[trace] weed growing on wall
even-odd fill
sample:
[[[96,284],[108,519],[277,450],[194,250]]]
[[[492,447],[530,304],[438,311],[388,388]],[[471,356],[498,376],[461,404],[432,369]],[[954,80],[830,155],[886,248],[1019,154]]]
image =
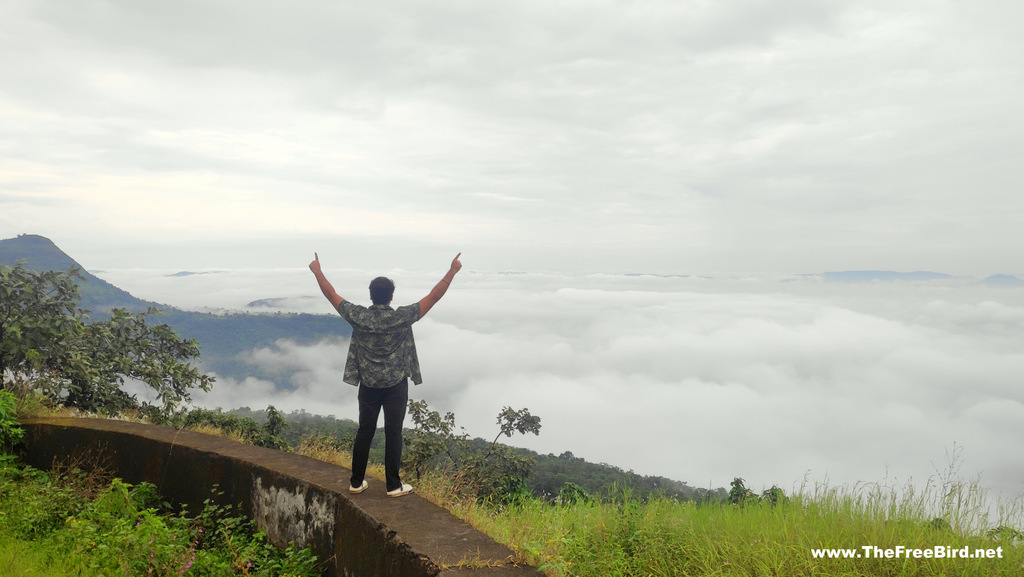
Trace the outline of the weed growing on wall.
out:
[[[82,473],[59,474],[43,472],[18,463],[13,456],[0,457],[0,534],[8,541],[30,542],[34,550],[42,552],[51,562],[77,574],[106,575],[302,576],[318,575],[315,559],[308,549],[280,549],[273,545],[251,520],[235,513],[231,507],[214,504],[210,499],[195,516],[186,511],[173,514],[165,509],[154,485],[143,483],[133,486],[115,478],[89,498],[90,490],[82,485],[92,478]]]

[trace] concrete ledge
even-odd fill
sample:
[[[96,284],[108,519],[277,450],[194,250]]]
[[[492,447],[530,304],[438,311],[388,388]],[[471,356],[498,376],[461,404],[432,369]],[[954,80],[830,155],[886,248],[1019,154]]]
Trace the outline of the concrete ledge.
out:
[[[206,499],[213,499],[214,484],[223,492],[218,503],[238,506],[262,528],[273,542],[281,546],[291,543],[312,548],[327,576],[391,577],[507,575],[511,576],[542,575],[534,568],[514,563],[514,553],[439,507],[414,494],[396,499],[386,497],[383,482],[370,479],[370,489],[356,496],[347,492],[350,470],[307,457],[247,445],[214,436],[159,426],[100,419],[74,418],[42,418],[23,421],[26,436],[21,450],[25,463],[47,470],[56,462],[104,465],[128,483],[152,482],[169,502],[198,512]]]

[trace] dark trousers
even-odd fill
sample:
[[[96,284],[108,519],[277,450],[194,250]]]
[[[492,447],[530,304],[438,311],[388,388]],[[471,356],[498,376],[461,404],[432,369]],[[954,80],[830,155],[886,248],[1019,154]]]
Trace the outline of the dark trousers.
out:
[[[358,390],[359,412],[359,425],[353,447],[351,486],[360,487],[364,479],[370,448],[377,426],[378,418],[382,408],[384,413],[385,445],[385,466],[386,488],[389,492],[402,487],[399,473],[402,451],[402,429],[408,401],[408,380],[404,379],[396,385],[385,388],[370,388],[361,385]]]

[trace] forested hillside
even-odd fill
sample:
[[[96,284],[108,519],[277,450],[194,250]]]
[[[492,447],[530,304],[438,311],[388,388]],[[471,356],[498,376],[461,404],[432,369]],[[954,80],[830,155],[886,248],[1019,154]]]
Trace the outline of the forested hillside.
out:
[[[559,455],[538,453],[527,449],[513,448],[518,454],[533,458],[535,462],[528,484],[531,493],[538,498],[555,499],[567,483],[574,483],[593,495],[613,495],[624,489],[629,489],[639,498],[645,499],[654,494],[685,499],[697,499],[707,497],[723,499],[729,494],[725,488],[705,489],[692,487],[682,482],[658,476],[645,476],[604,463],[592,463],[567,451]],[[296,446],[303,438],[318,435],[335,439],[342,449],[348,450],[358,426],[356,422],[348,419],[339,419],[332,415],[325,416],[299,411],[284,416],[288,425],[280,435],[289,445]],[[255,410],[245,407],[229,412],[238,416],[251,418],[261,424],[267,421],[267,410]],[[382,428],[375,437],[370,459],[382,463],[384,434]],[[476,438],[471,441],[480,448],[490,442],[482,438]]]
[[[28,269],[39,271],[51,270],[60,271],[76,268],[84,278],[78,281],[81,295],[81,307],[90,311],[93,318],[104,319],[112,308],[124,308],[131,312],[141,312],[153,307],[162,310],[161,321],[169,325],[181,337],[199,341],[202,368],[223,377],[230,377],[241,380],[248,376],[254,376],[275,382],[280,386],[287,386],[289,375],[256,374],[255,368],[239,360],[238,355],[253,348],[270,345],[279,339],[287,339],[303,344],[316,342],[324,338],[349,336],[351,329],[340,317],[328,315],[271,313],[237,314],[216,314],[192,312],[138,298],[86,271],[81,265],[46,238],[38,235],[22,235],[12,239],[0,240],[0,264],[10,266],[22,260]]]

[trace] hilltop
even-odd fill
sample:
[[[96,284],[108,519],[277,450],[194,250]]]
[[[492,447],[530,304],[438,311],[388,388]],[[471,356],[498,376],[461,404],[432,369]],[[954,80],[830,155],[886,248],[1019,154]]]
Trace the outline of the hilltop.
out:
[[[152,306],[164,309],[171,309],[153,302],[142,300],[86,271],[84,267],[54,244],[50,239],[38,235],[24,234],[12,239],[0,240],[0,264],[10,266],[22,260],[27,268],[37,271],[66,271],[72,268],[78,269],[84,280],[79,281],[82,308],[101,314],[113,308],[124,308],[132,312],[141,312]]]
[[[239,354],[263,346],[268,346],[280,339],[288,339],[303,344],[317,342],[325,338],[349,336],[352,329],[337,316],[308,314],[258,313],[210,314],[182,310],[175,307],[138,298],[89,272],[78,262],[44,236],[25,234],[12,239],[0,240],[0,265],[10,266],[21,260],[27,268],[38,271],[49,270],[66,271],[75,267],[84,278],[78,281],[81,297],[80,306],[94,318],[105,318],[112,308],[123,308],[133,312],[141,312],[153,307],[163,312],[159,320],[169,325],[182,337],[197,340],[201,347],[201,362],[204,369],[220,376],[241,380],[249,376],[254,376],[273,382],[280,388],[291,388],[290,373],[256,374],[253,367],[239,360]]]

